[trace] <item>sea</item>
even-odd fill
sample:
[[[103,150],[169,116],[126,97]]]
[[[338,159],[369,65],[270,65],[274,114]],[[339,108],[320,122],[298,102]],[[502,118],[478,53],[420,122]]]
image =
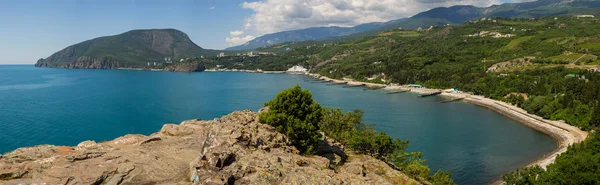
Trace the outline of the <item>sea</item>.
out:
[[[8,152],[17,148],[43,144],[62,145],[76,145],[84,140],[108,141],[126,134],[149,134],[159,131],[163,124],[174,123],[196,118],[208,120],[227,115],[233,111],[249,109],[257,111],[280,91],[298,85],[311,91],[314,99],[324,106],[341,108],[346,111],[357,109],[364,110],[364,122],[376,124],[375,128],[397,138],[410,141],[408,151],[421,151],[426,164],[431,167],[432,174],[439,169],[451,172],[456,184],[485,184],[500,180],[501,175],[531,162],[556,148],[556,143],[552,138],[490,110],[463,102],[440,103],[442,97],[431,97],[421,98],[413,93],[387,94],[382,90],[366,90],[361,87],[350,87],[317,83],[307,76],[299,75],[232,72],[208,72],[190,73],[120,70],[67,69],[37,68],[32,65],[0,65],[0,153]]]

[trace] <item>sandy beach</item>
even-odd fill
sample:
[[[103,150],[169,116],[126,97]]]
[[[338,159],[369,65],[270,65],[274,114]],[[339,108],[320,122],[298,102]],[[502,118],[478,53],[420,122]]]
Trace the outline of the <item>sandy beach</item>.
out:
[[[545,169],[549,164],[553,163],[558,155],[565,152],[570,145],[583,141],[588,136],[588,132],[583,131],[562,121],[556,121],[544,119],[536,115],[530,114],[526,111],[520,108],[504,102],[491,99],[482,96],[467,94],[469,93],[448,93],[444,92],[440,89],[418,88],[409,88],[406,86],[394,86],[372,83],[333,79],[316,74],[308,74],[309,76],[334,83],[346,83],[350,85],[360,85],[364,84],[368,87],[381,87],[385,90],[392,91],[410,90],[411,93],[428,94],[435,92],[442,92],[441,95],[453,98],[460,98],[464,101],[469,103],[487,108],[510,118],[518,122],[541,132],[552,137],[557,143],[557,148],[551,152],[544,155],[529,164],[528,166],[538,165]]]

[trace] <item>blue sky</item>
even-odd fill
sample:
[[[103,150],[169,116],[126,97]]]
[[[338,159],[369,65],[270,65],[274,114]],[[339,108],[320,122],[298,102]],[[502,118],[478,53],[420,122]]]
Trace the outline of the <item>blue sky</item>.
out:
[[[234,30],[243,24],[244,18],[250,14],[252,10],[244,9],[239,5],[244,1],[204,0],[190,1],[166,1],[154,0],[134,1],[114,0],[92,1],[40,1],[0,0],[0,50],[3,56],[0,63],[34,63],[37,59],[46,57],[59,50],[76,43],[101,36],[118,34],[133,29],[164,28],[175,28],[186,32],[195,43],[205,48],[216,48],[221,49],[226,47],[225,39],[229,34],[229,30]]]
[[[187,33],[195,43],[204,48],[213,49],[223,49],[229,46],[241,44],[258,36],[273,32],[319,26],[351,26],[367,22],[386,21],[409,16],[434,7],[461,4],[471,4],[481,6],[500,3],[502,0],[452,0],[448,1],[434,0],[333,0],[329,1],[315,0],[149,0],[104,0],[100,1],[80,0],[0,0],[0,53],[2,57],[0,64],[30,64],[70,45],[97,37],[122,33],[132,29],[175,28]]]

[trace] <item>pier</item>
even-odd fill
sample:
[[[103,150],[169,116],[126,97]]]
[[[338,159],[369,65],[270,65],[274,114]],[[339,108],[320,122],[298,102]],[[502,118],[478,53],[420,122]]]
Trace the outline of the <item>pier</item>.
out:
[[[454,98],[446,100],[440,101],[440,103],[448,103],[458,101],[460,101],[464,99],[464,97],[460,97],[462,98]]]
[[[385,86],[365,86],[367,87],[363,89],[363,91],[370,90],[376,90],[385,88]]]
[[[336,85],[343,85],[349,83],[347,82],[334,82],[331,84],[326,84],[327,86]]]
[[[419,97],[426,97],[438,95],[442,93],[441,91],[434,91],[436,92],[424,93],[419,95]]]
[[[367,85],[365,84],[360,84],[356,85],[346,85],[342,88],[346,88],[359,87],[363,87]]]
[[[388,92],[385,94],[396,94],[408,92],[412,91],[409,89],[408,90],[404,90],[396,91]]]

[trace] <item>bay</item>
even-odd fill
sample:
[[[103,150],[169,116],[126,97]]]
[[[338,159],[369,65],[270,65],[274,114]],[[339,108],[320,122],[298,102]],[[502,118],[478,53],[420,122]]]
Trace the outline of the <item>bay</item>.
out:
[[[235,72],[220,72],[188,73],[113,70],[81,70],[36,68],[31,65],[0,65],[0,154],[21,147],[43,144],[64,145],[75,145],[84,140],[107,141],[126,134],[149,134],[158,131],[164,123],[175,123],[194,118],[211,119],[225,115],[236,110],[250,109],[256,111],[279,91],[292,87],[297,84],[311,91],[315,99],[324,106],[341,108],[346,111],[363,109],[365,122],[377,124],[376,129],[385,132],[394,137],[410,140],[408,151],[421,151],[433,173],[438,169],[450,171],[457,184],[486,184],[499,179],[502,174],[522,166],[555,149],[556,143],[548,136],[520,124],[490,110],[462,102],[457,102],[441,104],[439,97],[418,98],[416,94],[408,93],[387,95],[384,91],[365,91],[360,88],[345,88],[341,86],[327,86],[322,83],[313,83],[306,76],[279,74],[259,74]]]

